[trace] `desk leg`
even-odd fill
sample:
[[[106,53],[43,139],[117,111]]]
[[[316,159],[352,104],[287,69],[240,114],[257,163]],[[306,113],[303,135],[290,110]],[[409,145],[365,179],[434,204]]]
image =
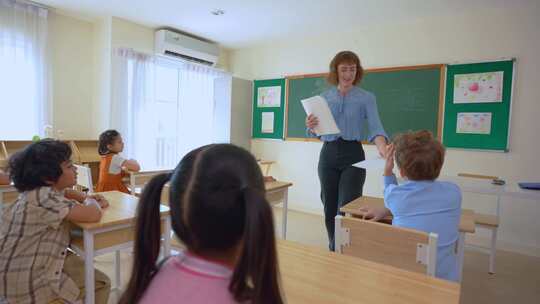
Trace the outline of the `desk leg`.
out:
[[[464,258],[465,240],[465,232],[460,232],[459,235],[457,251],[458,265],[458,279],[460,283],[462,280],[464,262]]]
[[[165,228],[163,244],[163,251],[164,249],[163,258],[167,257],[171,255],[171,244],[170,246],[171,238],[171,220],[170,215],[165,217]]]
[[[118,291],[119,290],[121,289],[121,261],[120,250],[116,250],[115,253],[115,271],[116,275],[115,280],[115,287]]]
[[[95,281],[94,274],[94,237],[93,233],[86,230],[85,229],[83,233],[84,243],[84,249],[85,271],[85,304],[94,304],[95,300]]]
[[[285,188],[284,196],[283,201],[282,220],[282,237],[285,241],[286,240],[287,224],[288,203],[288,188]]]

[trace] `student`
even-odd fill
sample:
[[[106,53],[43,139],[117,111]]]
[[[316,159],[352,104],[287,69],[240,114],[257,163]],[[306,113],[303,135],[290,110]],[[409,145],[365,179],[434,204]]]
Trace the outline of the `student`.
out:
[[[88,222],[95,222],[100,220],[102,213],[101,208],[107,206],[107,201],[88,199],[83,205],[64,197],[64,190],[76,184],[76,169],[70,160],[71,150],[66,143],[53,140],[43,140],[31,144],[11,157],[9,161],[9,171],[15,187],[21,193],[18,199],[4,210],[0,226],[0,303],[48,303],[55,300],[73,302],[82,299],[84,284],[84,261],[67,250],[70,240],[70,226],[67,221]],[[96,269],[96,303],[107,303],[110,287],[110,281],[106,275]]]
[[[9,175],[5,173],[5,172],[0,169],[0,185],[9,185],[11,181],[10,180]]]
[[[254,157],[244,149],[228,144],[216,144],[199,148],[188,153],[181,161],[172,174],[164,174],[154,177],[144,189],[139,203],[132,275],[125,292],[120,299],[120,303],[193,303],[283,303],[280,292],[272,210],[265,198],[265,190],[262,174]],[[186,250],[156,266],[160,245],[160,198],[163,185],[170,181],[170,203],[173,232],[186,246]]]
[[[447,280],[458,281],[458,270],[455,246],[459,236],[458,230],[461,212],[461,193],[458,186],[449,182],[436,181],[444,161],[445,148],[435,139],[429,131],[419,131],[398,135],[389,149],[384,172],[384,199],[386,208],[362,208],[366,213],[365,217],[374,220],[379,220],[388,215],[393,215],[393,225],[424,231],[438,233],[438,247],[436,276]],[[398,186],[396,177],[393,173],[394,161],[394,151],[396,161],[401,175],[408,181]]]
[[[126,193],[131,193],[121,179],[127,175],[123,170],[123,168],[132,171],[139,171],[140,167],[137,161],[132,159],[127,160],[118,154],[123,151],[124,144],[120,133],[115,130],[107,130],[100,134],[98,151],[101,157],[98,183],[96,189],[97,192],[112,191],[116,190]]]

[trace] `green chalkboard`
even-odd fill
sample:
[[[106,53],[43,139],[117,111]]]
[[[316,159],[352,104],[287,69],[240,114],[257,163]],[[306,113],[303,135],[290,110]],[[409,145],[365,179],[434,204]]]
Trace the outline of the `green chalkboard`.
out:
[[[252,138],[259,138],[283,139],[284,132],[285,94],[285,79],[255,80],[254,83],[253,101]]]
[[[510,60],[467,64],[449,65],[447,68],[443,142],[447,147],[473,149],[504,151],[508,151],[508,143],[514,61]]]
[[[360,85],[364,89],[373,93],[376,97],[379,114],[384,128],[390,138],[400,132],[427,129],[440,138],[440,134],[442,110],[442,84],[441,77],[444,65],[431,65],[402,67],[367,70]],[[331,87],[326,81],[326,74],[318,74],[287,78],[288,82],[286,138],[293,140],[299,139],[306,140],[307,136],[305,126],[305,114],[300,101],[309,97],[320,94]]]

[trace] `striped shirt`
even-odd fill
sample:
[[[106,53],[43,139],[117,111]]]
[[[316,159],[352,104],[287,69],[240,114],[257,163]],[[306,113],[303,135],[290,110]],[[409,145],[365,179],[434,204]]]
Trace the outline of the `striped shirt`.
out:
[[[36,189],[22,193],[16,201],[4,210],[0,227],[0,303],[47,303],[55,299],[60,298],[73,302],[77,299],[80,291],[76,284],[62,271],[68,245],[70,241],[69,224],[64,219],[75,202],[64,197],[63,192],[59,192],[49,187],[41,187]]]

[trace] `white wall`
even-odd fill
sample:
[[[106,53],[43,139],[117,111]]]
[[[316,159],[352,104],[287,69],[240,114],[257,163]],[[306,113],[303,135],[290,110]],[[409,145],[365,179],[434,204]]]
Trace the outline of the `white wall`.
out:
[[[375,25],[339,33],[309,37],[295,37],[250,48],[230,52],[229,63],[234,76],[249,79],[263,79],[288,75],[326,72],[331,59],[338,51],[348,49],[358,52],[365,68],[494,59],[504,56],[512,56],[518,59],[512,115],[509,153],[479,152],[456,150],[448,151],[442,174],[454,175],[460,172],[476,172],[482,174],[497,175],[509,180],[540,180],[540,163],[538,159],[540,144],[538,140],[540,109],[540,38],[540,5],[536,2],[523,7],[518,7],[506,10],[493,10],[471,11],[464,8],[462,15],[413,21],[403,24]],[[290,195],[290,207],[322,213],[316,167],[321,143],[252,140],[252,150],[258,157],[277,161],[272,173],[275,177],[294,182]],[[540,255],[540,223],[537,219],[540,215],[540,202],[504,199],[503,204],[499,244],[504,248]],[[368,195],[381,196],[382,190],[379,172],[368,174],[364,193]],[[478,204],[480,210],[486,212],[494,210],[493,202],[489,198],[467,195],[465,206],[469,207]],[[369,145],[366,149],[367,157],[375,156],[375,149]],[[481,232],[475,235],[486,236]]]
[[[94,82],[93,23],[51,12],[48,19],[49,27],[49,43],[51,55],[53,110],[53,124],[56,130],[62,130],[65,138],[84,139],[93,138],[93,118],[92,114],[93,102]]]
[[[111,56],[112,17],[105,17],[95,22],[94,35],[94,83],[94,100],[92,112],[93,122],[92,130],[93,138],[98,138],[100,133],[109,127],[110,120],[111,80]]]
[[[252,81],[250,81],[233,77],[232,82],[231,121],[230,142],[249,150],[251,149],[251,130],[252,102]]]

